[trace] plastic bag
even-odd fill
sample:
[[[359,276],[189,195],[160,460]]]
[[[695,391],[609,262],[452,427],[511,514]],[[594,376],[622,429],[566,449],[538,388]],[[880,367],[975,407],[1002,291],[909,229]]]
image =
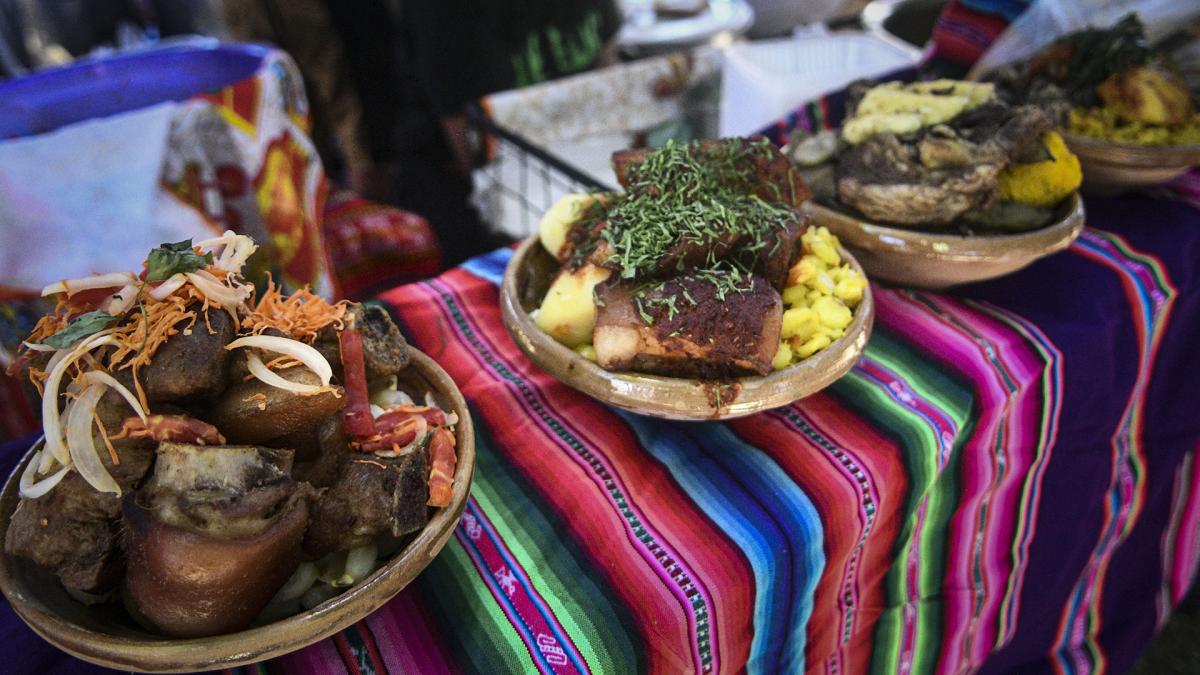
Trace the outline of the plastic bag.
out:
[[[1176,0],[1037,0],[1014,21],[992,44],[973,68],[973,74],[981,74],[1007,64],[1028,59],[1060,36],[1088,27],[1109,27],[1131,12],[1136,12],[1145,26],[1148,40],[1152,43],[1200,16],[1200,2]]]

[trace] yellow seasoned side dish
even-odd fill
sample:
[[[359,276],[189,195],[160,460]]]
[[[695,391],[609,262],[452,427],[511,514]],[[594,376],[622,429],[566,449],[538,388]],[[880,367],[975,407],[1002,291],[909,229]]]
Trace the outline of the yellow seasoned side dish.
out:
[[[1009,166],[998,176],[1002,200],[1015,202],[1035,207],[1049,208],[1054,206],[1077,189],[1082,182],[1082,172],[1079,160],[1067,147],[1061,136],[1053,131],[1042,135],[1042,143],[1052,159],[1030,163],[1016,163]]]
[[[539,224],[539,238],[544,248],[550,253],[557,258],[566,240],[567,233],[572,224],[580,220],[589,207],[600,198],[594,195],[581,193],[577,194],[569,194],[559,199],[543,216]]]
[[[1070,111],[1068,125],[1068,129],[1075,134],[1120,143],[1149,146],[1193,145],[1200,144],[1200,113],[1192,113],[1185,123],[1175,126],[1164,126],[1126,120],[1121,117],[1117,110],[1108,105],[1097,108],[1075,108]]]
[[[827,347],[835,340],[842,336],[853,319],[853,309],[861,302],[867,283],[866,279],[847,264],[843,263],[838,252],[838,239],[825,227],[810,227],[801,237],[803,254],[789,272],[788,284],[782,295],[785,308],[782,321],[781,344],[774,361],[774,369],[780,370],[809,357]]]
[[[877,134],[889,132],[900,135],[914,132],[923,127],[943,123],[993,97],[995,87],[991,84],[946,80],[906,84],[890,82],[871,88],[863,97],[852,116],[843,122],[842,137],[848,143],[857,144]]]

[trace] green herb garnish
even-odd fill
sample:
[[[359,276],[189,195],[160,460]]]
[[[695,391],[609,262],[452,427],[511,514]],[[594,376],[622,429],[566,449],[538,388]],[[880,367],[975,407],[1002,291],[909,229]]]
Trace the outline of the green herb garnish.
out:
[[[69,324],[44,340],[43,344],[58,349],[64,349],[73,345],[82,339],[106,328],[119,318],[101,310],[97,310],[79,316],[71,320]]]
[[[185,273],[199,270],[212,263],[214,259],[211,252],[203,255],[197,254],[193,248],[191,238],[177,243],[164,243],[150,252],[147,262],[147,275],[146,280],[151,282],[165,280],[177,273]]]

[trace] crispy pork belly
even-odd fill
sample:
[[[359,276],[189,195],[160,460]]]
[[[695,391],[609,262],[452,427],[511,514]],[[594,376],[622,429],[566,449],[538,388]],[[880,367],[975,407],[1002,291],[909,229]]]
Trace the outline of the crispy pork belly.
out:
[[[683,276],[648,288],[644,285],[627,282],[604,286],[598,289],[599,303],[593,342],[600,366],[610,370],[627,370],[681,377],[719,378],[768,374],[779,345],[781,325],[782,303],[779,293],[760,277],[749,277],[741,292],[728,290],[723,294],[712,281],[694,276]]]

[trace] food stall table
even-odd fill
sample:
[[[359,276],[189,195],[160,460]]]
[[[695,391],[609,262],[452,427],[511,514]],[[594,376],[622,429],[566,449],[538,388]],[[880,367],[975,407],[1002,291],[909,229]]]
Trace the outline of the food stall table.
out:
[[[1089,227],[1071,248],[1008,277],[939,294],[874,285],[878,320],[864,357],[852,372],[825,391],[781,409],[727,422],[671,422],[615,411],[539,372],[522,354],[501,325],[497,285],[511,249],[499,250],[436,278],[383,293],[410,339],[451,373],[476,413],[479,463],[468,508],[447,548],[413,584],[369,618],[311,647],[249,669],[264,672],[776,672],[1123,672],[1190,587],[1200,550],[1200,415],[1200,358],[1200,209],[1183,199],[1134,195],[1086,200]],[[79,672],[86,666],[40,640],[4,605],[0,626],[12,672]],[[12,467],[25,447],[9,443],[2,460]],[[1195,172],[1179,185],[1197,195]]]

